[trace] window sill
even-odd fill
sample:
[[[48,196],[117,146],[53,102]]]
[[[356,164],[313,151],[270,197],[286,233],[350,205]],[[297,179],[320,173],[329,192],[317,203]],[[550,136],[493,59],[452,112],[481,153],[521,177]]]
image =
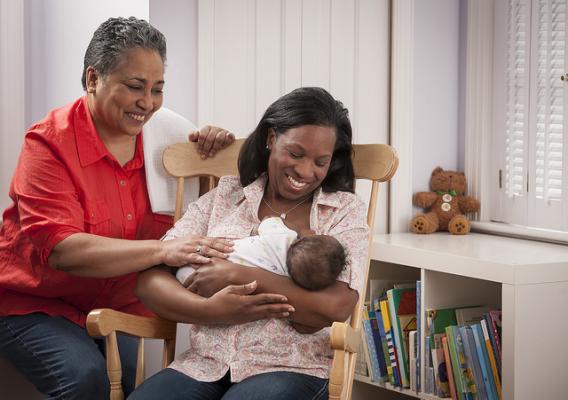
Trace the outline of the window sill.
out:
[[[568,244],[568,232],[548,230],[536,228],[532,228],[510,224],[490,221],[471,221],[472,231],[477,232],[526,239],[561,244]]]

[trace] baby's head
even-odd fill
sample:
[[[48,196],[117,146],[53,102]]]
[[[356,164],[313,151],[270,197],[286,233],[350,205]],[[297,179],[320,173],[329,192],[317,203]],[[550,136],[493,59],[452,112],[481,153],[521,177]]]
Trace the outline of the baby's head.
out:
[[[309,290],[320,290],[333,284],[345,266],[347,261],[347,256],[345,250],[339,241],[331,236],[323,235],[303,236],[291,244],[287,254],[287,265],[290,276],[297,285]]]

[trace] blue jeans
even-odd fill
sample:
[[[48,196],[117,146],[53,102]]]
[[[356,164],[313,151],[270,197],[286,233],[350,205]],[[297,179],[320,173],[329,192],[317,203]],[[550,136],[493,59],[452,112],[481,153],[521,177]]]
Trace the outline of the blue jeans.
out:
[[[201,382],[193,379],[173,369],[166,368],[147,380],[132,393],[128,400],[152,400],[156,399],[173,400],[288,400],[319,400],[328,398],[328,380],[298,373],[286,372],[273,372],[256,375],[237,383],[231,383],[228,372],[221,380],[214,382]]]
[[[85,329],[62,317],[53,317],[40,313],[27,314],[29,315],[0,317],[0,354],[8,359],[22,374],[26,376],[47,399],[108,399],[110,391],[104,355],[104,340],[91,338]],[[138,340],[130,337],[119,335],[118,341],[122,364],[123,376],[122,383],[125,394],[131,393],[134,386],[137,344]]]

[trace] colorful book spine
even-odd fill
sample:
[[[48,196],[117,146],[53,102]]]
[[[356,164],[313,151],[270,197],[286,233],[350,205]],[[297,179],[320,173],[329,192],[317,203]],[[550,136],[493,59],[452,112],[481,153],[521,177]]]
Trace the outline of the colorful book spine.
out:
[[[389,352],[388,347],[388,343],[385,332],[383,316],[380,307],[380,299],[376,298],[373,302],[373,306],[377,320],[379,332],[382,348],[383,358],[384,356],[388,380],[392,385],[396,385],[395,384],[392,367],[390,360]]]
[[[409,377],[408,346],[408,333],[412,330],[416,329],[416,288],[403,288],[401,289],[391,289],[387,291],[389,309],[395,345],[399,363],[400,374],[403,387],[410,387]]]
[[[485,321],[484,322],[488,332],[490,342],[494,357],[497,367],[497,372],[501,378],[501,359],[498,352],[496,344],[494,332],[492,328],[492,324],[490,314],[486,313],[483,320],[479,322]]]
[[[366,367],[366,372],[364,375],[368,377],[372,380],[372,369],[370,356],[364,327],[362,323],[362,328],[360,329],[361,337],[361,350],[357,357],[358,359],[363,357]]]
[[[500,360],[502,356],[501,343],[501,336],[502,318],[502,314],[501,310],[491,310],[489,313],[492,325],[492,329],[495,336],[495,341],[499,358]]]
[[[453,330],[454,338],[454,343],[456,348],[456,352],[458,356],[459,365],[460,369],[460,374],[462,381],[462,388],[464,395],[465,400],[474,400],[477,392],[475,385],[475,382],[473,378],[473,372],[467,363],[467,359],[465,355],[463,340],[460,332],[458,326]]]
[[[453,375],[453,369],[449,350],[447,338],[445,335],[442,338],[442,346],[444,354],[444,358],[446,363],[446,373],[447,375],[451,398],[454,400],[458,400],[455,383]]]
[[[429,394],[435,394],[435,380],[433,368],[432,363],[431,351],[430,346],[431,341],[430,340],[430,336],[426,336],[424,344],[424,391]]]
[[[416,338],[416,331],[411,331],[409,335],[409,359],[410,363],[409,368],[410,372],[409,376],[410,382],[410,389],[417,392],[416,379],[416,345],[417,347]]]
[[[476,324],[471,327],[476,349],[480,364],[481,368],[481,372],[483,376],[483,381],[487,395],[487,400],[498,400],[496,389],[488,359],[487,352],[483,335],[482,329],[480,324]]]
[[[387,381],[388,377],[381,339],[379,331],[377,315],[374,311],[368,311],[368,314],[371,327],[372,335],[374,344],[374,348],[377,357],[379,369],[380,381]]]
[[[499,400],[501,400],[502,396],[500,379],[500,375],[497,369],[497,364],[495,358],[493,349],[491,348],[491,344],[487,327],[485,320],[481,320],[481,327],[483,336],[487,350],[487,354],[493,377],[497,393]]]
[[[483,378],[480,361],[476,351],[475,342],[471,326],[463,326],[459,328],[462,339],[463,347],[467,365],[469,369],[472,373],[475,389],[472,388],[472,393],[474,393],[474,399],[487,399],[487,395]]]
[[[398,363],[394,341],[392,333],[392,327],[390,321],[390,317],[388,304],[388,300],[381,300],[380,303],[381,312],[383,317],[383,322],[384,326],[385,334],[387,341],[389,357],[391,363],[393,378],[395,382],[395,386],[401,386],[400,375],[398,368]]]
[[[422,287],[420,279],[416,283],[416,314],[417,326],[416,341],[417,345],[416,354],[416,391],[419,392],[421,391],[421,349],[422,327],[422,312],[421,299]]]
[[[371,372],[370,376],[373,382],[380,382],[380,373],[378,361],[376,353],[374,346],[373,334],[371,328],[368,312],[367,310],[363,310],[363,314],[362,323],[365,334],[368,351],[370,357],[371,365]]]
[[[446,334],[451,358],[454,377],[454,380],[456,384],[456,390],[459,400],[472,400],[472,394],[466,382],[467,370],[467,366],[465,363],[465,357],[463,353],[463,347],[461,344],[461,337],[457,326],[450,326],[446,328]],[[459,338],[460,345],[458,348],[458,339]]]
[[[450,397],[450,392],[448,378],[446,372],[446,367],[442,344],[442,338],[445,337],[445,333],[432,334],[430,341],[432,360],[432,364],[434,372],[435,382],[435,394],[439,397],[445,398],[446,397]]]

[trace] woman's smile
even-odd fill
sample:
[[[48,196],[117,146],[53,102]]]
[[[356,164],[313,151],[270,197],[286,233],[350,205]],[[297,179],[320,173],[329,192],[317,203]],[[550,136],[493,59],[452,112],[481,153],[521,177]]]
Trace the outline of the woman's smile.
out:
[[[146,119],[146,115],[141,113],[128,112],[127,111],[126,116],[139,122],[144,123],[145,119]]]
[[[298,191],[303,189],[309,184],[306,182],[302,182],[298,180],[295,179],[289,175],[287,175],[287,178],[292,188],[293,189],[298,190]]]

